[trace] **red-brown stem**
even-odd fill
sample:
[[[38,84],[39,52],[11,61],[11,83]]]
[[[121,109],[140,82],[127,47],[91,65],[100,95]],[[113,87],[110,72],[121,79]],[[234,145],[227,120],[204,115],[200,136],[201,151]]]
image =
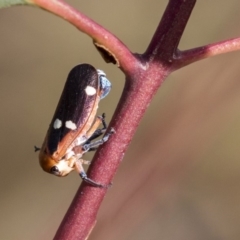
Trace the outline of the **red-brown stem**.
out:
[[[72,24],[80,30],[88,35],[101,45],[106,46],[108,50],[114,54],[120,65],[120,68],[126,70],[124,71],[130,73],[134,70],[136,61],[134,57],[127,47],[116,37],[111,33],[101,26],[88,17],[78,11],[69,5],[65,2],[61,0],[31,0],[38,6],[63,18]]]
[[[88,176],[95,181],[105,184],[112,182],[113,177],[135,132],[140,120],[153,96],[155,92],[167,74],[167,69],[163,69],[162,74],[155,75],[159,70],[159,65],[153,65],[149,70],[149,74],[146,80],[147,71],[135,76],[142,81],[127,81],[120,102],[110,125],[115,128],[116,134],[112,135],[108,145],[107,144],[96,153],[94,159],[94,163],[90,168],[88,172]],[[95,188],[83,183],[77,193],[54,239],[83,239],[90,231],[95,223],[96,215],[102,201],[106,193],[106,189]],[[144,80],[148,83],[144,85]]]
[[[186,25],[187,23],[193,8],[197,0],[177,0],[175,1],[170,1],[159,24],[153,37],[144,55],[144,56],[148,62],[155,61],[163,61],[171,63]]]

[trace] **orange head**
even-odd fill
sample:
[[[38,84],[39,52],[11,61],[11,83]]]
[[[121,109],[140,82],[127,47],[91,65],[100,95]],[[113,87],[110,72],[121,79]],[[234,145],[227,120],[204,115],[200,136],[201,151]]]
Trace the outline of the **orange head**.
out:
[[[49,155],[43,148],[40,150],[39,157],[39,163],[43,170],[56,176],[62,177],[67,175],[72,171],[75,169],[75,165],[76,157],[72,156],[73,157],[67,158],[65,157],[60,160],[57,160],[52,157],[54,156]]]

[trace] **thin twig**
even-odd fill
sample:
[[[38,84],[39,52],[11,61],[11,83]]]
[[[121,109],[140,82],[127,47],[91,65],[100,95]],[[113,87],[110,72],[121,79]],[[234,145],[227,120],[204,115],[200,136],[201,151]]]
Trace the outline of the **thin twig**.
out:
[[[104,28],[82,13],[78,11],[69,5],[65,2],[61,0],[32,0],[36,5],[52,13],[53,13],[69,22],[79,29],[81,31],[85,33],[98,43],[106,47],[110,53],[114,53],[114,55],[117,59],[119,63],[121,69],[123,69],[125,73],[131,73],[135,69],[135,65],[136,61],[134,56],[126,46],[115,36]]]
[[[238,50],[240,50],[240,38],[233,38],[235,39],[231,39],[211,44],[183,51],[179,51],[175,59],[175,64],[176,69],[179,68],[183,67],[190,64],[208,57],[212,57],[221,54]]]

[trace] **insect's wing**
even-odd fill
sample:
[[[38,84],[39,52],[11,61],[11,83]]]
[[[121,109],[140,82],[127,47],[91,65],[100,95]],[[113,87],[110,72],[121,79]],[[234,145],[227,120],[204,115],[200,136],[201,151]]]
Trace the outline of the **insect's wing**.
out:
[[[76,66],[71,70],[69,74],[63,91],[55,113],[49,128],[46,140],[46,149],[48,154],[62,157],[72,142],[81,132],[84,133],[83,129],[87,123],[91,125],[94,118],[96,113],[94,115],[93,111],[97,112],[96,111],[98,102],[100,99],[100,91],[98,75],[96,69],[92,66],[88,64],[82,64]],[[89,122],[91,116],[93,119]]]

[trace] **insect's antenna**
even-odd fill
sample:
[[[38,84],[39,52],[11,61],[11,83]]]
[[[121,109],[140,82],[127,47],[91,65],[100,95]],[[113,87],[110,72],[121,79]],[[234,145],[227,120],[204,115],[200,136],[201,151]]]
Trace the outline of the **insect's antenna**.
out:
[[[41,148],[40,148],[36,146],[34,146],[34,150],[35,152],[40,151]]]

